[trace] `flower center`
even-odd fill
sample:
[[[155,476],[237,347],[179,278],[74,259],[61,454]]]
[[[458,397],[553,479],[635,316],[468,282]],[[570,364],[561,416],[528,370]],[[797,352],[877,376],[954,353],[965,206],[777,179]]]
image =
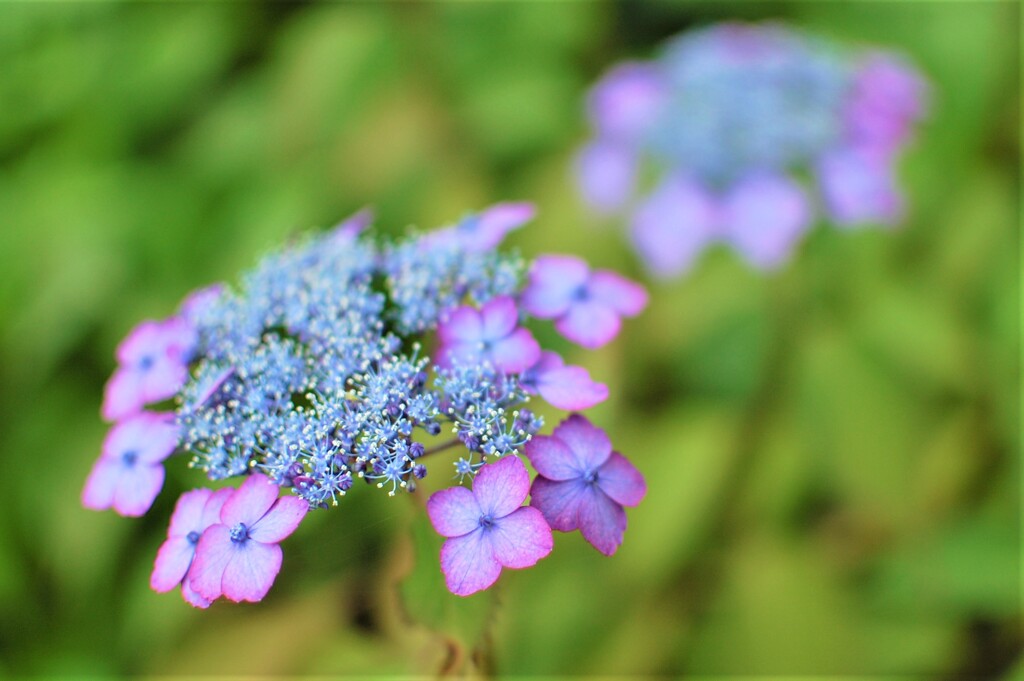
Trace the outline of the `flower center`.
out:
[[[146,371],[152,368],[155,363],[155,358],[151,355],[145,355],[139,360],[138,364],[139,370]]]
[[[488,529],[494,525],[494,519],[490,514],[480,515],[479,524],[481,528]]]
[[[598,481],[599,475],[596,469],[587,472],[584,476],[584,481],[589,485],[595,485]]]
[[[127,450],[122,455],[122,460],[125,466],[129,467],[133,467],[136,463],[138,459],[138,452],[134,450]]]
[[[572,297],[574,301],[579,302],[587,301],[590,297],[590,294],[588,288],[584,283],[576,288],[573,292]]]
[[[190,545],[196,545],[200,538],[200,533],[195,531],[191,531],[193,532],[189,532],[186,538]]]
[[[249,538],[248,529],[245,524],[239,523],[230,529],[230,537],[233,542],[239,543],[243,543]]]

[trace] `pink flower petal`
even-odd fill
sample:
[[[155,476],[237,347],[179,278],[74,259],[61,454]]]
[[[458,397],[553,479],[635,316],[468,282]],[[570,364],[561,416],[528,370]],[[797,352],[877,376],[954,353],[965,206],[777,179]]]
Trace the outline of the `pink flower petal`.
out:
[[[103,405],[101,410],[102,418],[107,421],[118,421],[138,412],[144,405],[143,387],[138,373],[130,369],[119,367],[113,374],[105,385]]]
[[[272,585],[281,567],[283,556],[282,549],[276,544],[266,544],[250,539],[244,542],[236,544],[233,554],[224,571],[222,585],[224,596],[235,602],[246,601],[254,602],[262,600]]]
[[[588,487],[579,477],[564,481],[553,481],[539,475],[535,479],[531,488],[531,499],[530,506],[539,510],[551,528],[558,531],[567,532],[577,529],[579,525],[580,505],[584,500]]]
[[[140,462],[131,468],[123,470],[119,478],[114,492],[113,507],[120,515],[130,517],[138,517],[148,511],[163,485],[165,474],[162,465],[147,465]]]
[[[440,554],[441,569],[444,574],[447,587],[454,595],[467,596],[490,587],[497,579],[501,571],[501,565],[494,557],[490,542],[483,536],[483,532],[479,530],[466,535],[448,539],[444,542]]]
[[[612,271],[602,270],[593,273],[587,286],[591,297],[604,303],[620,314],[627,316],[634,316],[638,314],[646,307],[648,300],[648,295],[644,287]]]
[[[479,253],[494,249],[501,243],[509,232],[519,228],[535,216],[536,210],[533,204],[525,202],[508,202],[496,204],[482,211],[475,217],[469,229],[463,229],[458,232],[459,238],[465,249],[470,252]]]
[[[610,213],[624,206],[632,194],[636,183],[637,159],[633,152],[621,145],[604,142],[596,142],[582,149],[577,156],[575,165],[577,180],[583,197],[587,204],[600,213]]]
[[[181,593],[184,600],[194,607],[204,609],[208,608],[212,601],[204,598],[192,588],[187,578],[181,585]]]
[[[575,455],[566,443],[552,436],[536,435],[525,445],[524,452],[533,466],[541,476],[553,481],[573,480],[580,477],[584,472],[580,467]]]
[[[661,277],[676,276],[689,269],[697,256],[717,235],[717,212],[713,197],[699,185],[687,179],[675,177],[665,180],[636,210],[631,225],[631,234],[634,245],[654,274]]]
[[[507,373],[518,373],[524,371],[536,362],[541,353],[540,346],[528,329],[518,328],[508,336],[493,343],[490,348],[488,356],[495,368]]]
[[[229,527],[221,524],[214,524],[204,531],[197,545],[194,561],[188,573],[188,580],[192,589],[208,601],[214,601],[223,594],[222,583],[224,572],[234,553],[234,543],[231,539]]]
[[[185,536],[176,536],[168,539],[163,543],[158,551],[150,581],[151,588],[158,592],[167,592],[180,585],[190,567],[195,551],[194,545],[189,542]]]
[[[104,510],[110,508],[113,503],[115,491],[123,468],[120,462],[106,457],[102,457],[95,462],[86,482],[81,498],[82,506],[94,510]]]
[[[268,477],[260,473],[255,473],[250,475],[240,487],[225,501],[220,513],[220,522],[229,527],[242,523],[250,528],[265,515],[278,497],[280,490]]]
[[[608,72],[591,92],[588,98],[588,109],[591,120],[600,133],[614,138],[630,140],[638,138],[656,121],[667,94],[667,86],[661,74],[649,64],[634,62],[626,62],[618,65]]]
[[[479,364],[483,359],[483,343],[476,341],[463,343],[453,343],[440,347],[437,354],[438,360],[438,365],[444,368],[449,368],[457,365],[464,366],[473,366]]]
[[[799,238],[810,227],[811,211],[808,199],[803,189],[789,178],[767,175],[749,178],[737,184],[726,198],[723,210],[723,230],[727,238],[751,264],[763,268],[773,268],[779,266],[789,257]]]
[[[223,506],[227,500],[237,490],[229,487],[216,490],[208,499],[203,509],[200,525],[196,530],[201,532],[211,525],[216,524],[220,522],[220,514]]]
[[[484,533],[491,543],[495,559],[502,565],[509,568],[523,568],[530,567],[550,553],[553,547],[553,538],[551,530],[540,511],[529,507],[522,507],[507,516],[496,521],[494,525]]]
[[[483,466],[475,477],[472,491],[484,515],[489,515],[496,519],[506,516],[522,505],[529,492],[530,486],[530,477],[523,463],[514,455],[505,455],[496,461]]]
[[[551,255],[543,255],[535,259],[530,271],[528,284],[521,297],[522,308],[533,316],[543,319],[555,318],[565,314],[573,303],[576,292],[587,283],[590,272],[589,266],[582,260],[573,256]]]
[[[598,550],[606,555],[613,555],[622,541],[627,524],[626,515],[622,507],[598,489],[588,486],[581,496],[579,507],[579,527],[584,538]]]
[[[604,464],[611,454],[612,450],[612,445],[606,433],[589,422],[585,417],[578,414],[572,414],[554,429],[553,436],[565,443],[575,456],[577,469],[583,471],[593,470]]]
[[[140,382],[141,393],[144,404],[152,404],[173,397],[185,384],[189,378],[187,366],[179,357],[160,357],[147,371],[138,371]]]
[[[202,524],[204,508],[214,492],[207,488],[198,488],[183,493],[177,501],[169,523],[168,532],[168,537],[183,537],[193,531],[202,531],[207,525]]]
[[[470,490],[463,487],[453,487],[435,492],[427,501],[427,512],[432,525],[439,534],[445,537],[455,537],[467,534],[480,527],[480,519],[483,514],[475,496]]]
[[[465,306],[455,310],[443,321],[438,326],[438,336],[443,346],[469,342],[475,343],[480,341],[483,336],[483,326],[480,313],[471,307]]]
[[[609,458],[599,470],[597,483],[601,490],[617,503],[624,506],[636,506],[641,502],[646,493],[646,484],[643,476],[636,467],[618,452],[613,452]]]
[[[602,303],[594,301],[581,301],[572,305],[566,314],[555,322],[556,329],[567,339],[589,349],[595,349],[606,344],[615,338],[620,330],[621,324],[619,317],[614,310]]]
[[[606,385],[593,381],[585,368],[576,366],[568,366],[544,373],[537,384],[537,389],[541,396],[550,404],[558,408],[572,411],[587,409],[607,399],[608,395],[608,389]]]
[[[249,530],[250,539],[264,543],[278,543],[293,533],[309,510],[309,503],[300,497],[283,497],[278,499],[267,513],[254,525]]]
[[[518,310],[514,300],[508,296],[500,296],[492,299],[483,306],[480,312],[482,323],[482,338],[488,340],[495,341],[506,337],[515,329],[518,323]]]

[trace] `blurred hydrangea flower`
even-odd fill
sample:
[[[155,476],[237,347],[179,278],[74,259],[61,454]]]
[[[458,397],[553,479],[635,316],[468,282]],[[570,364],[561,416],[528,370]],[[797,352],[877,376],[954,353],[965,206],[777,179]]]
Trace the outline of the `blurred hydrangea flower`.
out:
[[[704,248],[715,242],[727,242],[755,267],[773,269],[785,261],[813,220],[818,204],[840,228],[875,223],[894,225],[901,219],[903,202],[893,169],[915,123],[925,115],[926,85],[920,73],[896,55],[879,51],[853,50],[773,24],[752,25],[727,23],[690,32],[670,41],[655,60],[617,65],[590,92],[588,112],[595,136],[577,155],[576,173],[584,200],[597,212],[628,215],[634,245],[654,274],[669,277],[685,272]]]
[[[236,287],[220,283],[190,294],[170,320],[142,323],[118,349],[119,369],[107,394],[120,408],[103,410],[115,423],[83,494],[83,504],[135,516],[148,510],[164,481],[163,460],[177,448],[213,480],[247,476],[237,490],[186,492],[178,502],[150,581],[158,592],[181,586],[186,601],[203,608],[222,595],[232,600],[262,600],[281,567],[280,541],[293,533],[308,509],[334,506],[360,479],[392,494],[414,490],[427,473],[426,456],[454,447],[463,450],[454,467],[458,483],[476,478],[472,491],[461,487],[441,491],[429,507],[455,518],[447,501],[472,497],[479,506],[474,528],[449,536],[441,561],[451,591],[464,595],[493,584],[501,568],[530,566],[551,550],[550,530],[540,511],[521,507],[531,485],[518,455],[544,424],[526,405],[534,393],[560,408],[582,410],[607,398],[607,387],[540,346],[526,325],[530,314],[551,319],[570,338],[588,347],[607,342],[619,332],[619,315],[636,315],[647,303],[644,288],[609,271],[592,272],[580,259],[546,257],[537,262],[570,263],[564,269],[536,266],[524,291],[522,259],[495,250],[506,234],[533,217],[532,205],[510,203],[494,206],[437,231],[380,244],[365,234],[372,218],[365,210],[320,236],[309,237],[263,259]],[[177,405],[174,419],[144,408],[173,396]],[[620,519],[609,516],[609,532],[621,538]],[[455,438],[438,440],[446,427]]]

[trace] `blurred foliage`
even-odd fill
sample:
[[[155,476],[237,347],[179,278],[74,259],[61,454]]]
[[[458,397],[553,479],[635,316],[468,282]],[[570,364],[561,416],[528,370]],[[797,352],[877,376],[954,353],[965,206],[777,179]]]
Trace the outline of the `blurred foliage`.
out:
[[[1019,12],[1017,3],[400,3],[396,4],[8,3],[0,7],[0,304],[0,442],[7,467],[0,483],[0,676],[222,674],[818,674],[1024,677],[1020,623],[1019,332]],[[840,39],[904,49],[934,81],[933,113],[904,165],[912,208],[909,223],[896,232],[816,230],[789,266],[768,277],[748,271],[731,253],[714,251],[683,281],[652,284],[652,305],[610,348],[570,357],[613,387],[613,397],[593,414],[648,477],[650,488],[615,559],[604,559],[575,535],[558,535],[554,554],[529,571],[505,573],[495,591],[463,601],[444,593],[435,557],[440,544],[418,507],[424,500],[353,493],[333,512],[315,514],[286,545],[285,568],[265,603],[197,610],[148,589],[148,573],[178,491],[200,483],[197,474],[171,462],[166,490],[148,517],[133,521],[80,509],[78,494],[105,432],[97,411],[117,341],[140,319],[168,315],[188,290],[233,275],[298,230],[327,226],[363,205],[375,205],[383,231],[434,226],[498,199],[537,200],[541,217],[512,240],[525,253],[575,251],[596,264],[643,276],[617,229],[601,229],[577,200],[568,171],[571,153],[586,135],[581,106],[586,86],[614,61],[650,54],[660,40],[687,27],[730,18],[778,18]]]

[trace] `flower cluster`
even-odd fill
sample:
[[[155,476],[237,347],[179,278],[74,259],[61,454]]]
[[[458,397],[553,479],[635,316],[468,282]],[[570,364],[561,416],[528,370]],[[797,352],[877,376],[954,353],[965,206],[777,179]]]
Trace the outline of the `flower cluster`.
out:
[[[893,168],[916,122],[924,114],[926,86],[918,72],[896,55],[879,51],[855,51],[772,24],[756,25],[728,23],[690,32],[670,41],[656,60],[618,64],[590,91],[589,116],[596,138],[578,154],[576,170],[584,200],[598,212],[628,214],[633,244],[655,274],[672,277],[686,270],[709,243],[727,242],[755,267],[771,268],[783,263],[812,221],[817,203],[840,228],[870,223],[895,224],[901,219],[903,204]]]
[[[644,288],[610,271],[592,271],[583,261],[567,256],[542,256],[529,267],[522,259],[496,250],[505,235],[533,217],[529,204],[499,204],[440,230],[381,244],[364,234],[371,217],[363,211],[327,233],[303,239],[265,258],[234,287],[220,283],[191,294],[169,320],[144,322],[117,348],[118,368],[106,386],[102,415],[114,423],[82,494],[83,505],[137,517],[148,511],[164,483],[163,462],[177,450],[212,480],[245,477],[237,488],[191,490],[180,497],[150,581],[157,592],[180,587],[185,601],[202,608],[222,596],[234,601],[263,599],[282,565],[281,541],[293,533],[308,510],[335,505],[360,480],[392,494],[414,490],[427,473],[426,456],[458,447],[453,487],[434,494],[428,504],[429,517],[446,540],[441,559],[448,587],[463,596],[493,584],[502,567],[521,568],[533,564],[552,549],[551,530],[575,530],[606,555],[616,551],[626,525],[622,506],[638,503],[645,490],[641,475],[608,445],[606,436],[577,414],[554,430],[561,449],[536,436],[544,422],[526,406],[533,394],[564,410],[580,411],[603,401],[609,392],[585,370],[540,347],[527,325],[530,316],[552,320],[563,336],[588,348],[604,345],[619,333],[620,317],[637,315],[648,302]],[[521,507],[531,490],[530,476],[517,455],[525,452],[537,468],[531,507]]]

